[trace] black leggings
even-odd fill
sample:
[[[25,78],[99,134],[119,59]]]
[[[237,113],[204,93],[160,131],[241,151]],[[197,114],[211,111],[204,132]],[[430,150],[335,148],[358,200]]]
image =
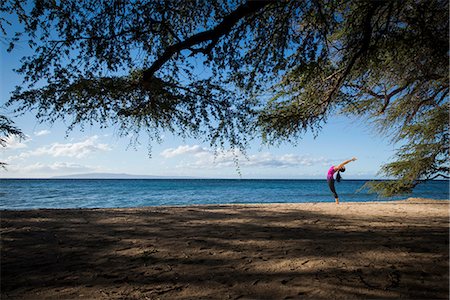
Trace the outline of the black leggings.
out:
[[[334,183],[335,182],[334,178],[329,179],[327,180],[328,184],[329,187],[331,191],[334,195],[335,198],[338,198],[338,193],[337,195]]]

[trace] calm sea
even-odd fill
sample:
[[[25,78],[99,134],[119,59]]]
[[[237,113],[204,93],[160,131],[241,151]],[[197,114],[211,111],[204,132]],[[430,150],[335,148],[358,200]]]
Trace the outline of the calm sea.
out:
[[[90,180],[78,179],[51,179],[47,180],[35,179],[20,180],[10,179],[0,179],[0,209],[70,208],[103,208],[182,205],[213,204],[262,203],[334,202],[334,200],[325,180],[233,180],[211,179],[129,179],[125,180],[107,179]],[[369,194],[366,189],[361,189],[366,180],[345,180],[340,183],[336,183],[336,188],[342,202],[384,201],[403,199],[410,197],[421,197],[437,199],[449,199],[449,181],[434,181],[417,186],[412,194],[391,198],[380,198],[375,194]]]

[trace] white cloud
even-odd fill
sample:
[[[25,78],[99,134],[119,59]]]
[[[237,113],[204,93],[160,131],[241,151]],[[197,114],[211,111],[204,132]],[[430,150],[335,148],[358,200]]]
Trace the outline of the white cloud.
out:
[[[305,155],[300,156],[295,154],[274,155],[270,153],[265,152],[251,155],[247,159],[241,155],[238,154],[237,157],[241,166],[246,167],[261,167],[272,168],[307,167],[315,165],[327,165],[331,162],[329,160],[321,157],[313,157]],[[234,160],[235,158],[232,153],[228,153],[227,155],[223,156],[218,156],[216,160],[217,160],[218,165],[229,166],[234,166]]]
[[[165,158],[172,158],[176,156],[184,155],[189,154],[200,155],[207,154],[211,154],[211,151],[198,145],[188,146],[190,145],[185,145],[175,148],[170,148],[166,149],[159,154]]]
[[[309,155],[299,155],[293,154],[275,155],[265,152],[247,156],[246,158],[240,151],[225,151],[219,152],[215,156],[213,151],[197,145],[190,146],[186,145],[175,148],[170,148],[161,152],[161,155],[166,158],[171,158],[183,155],[189,157],[189,161],[185,160],[177,166],[180,168],[185,168],[208,169],[217,168],[236,167],[235,163],[237,158],[240,167],[286,168],[307,167],[316,165],[327,166],[331,164],[331,160],[323,157],[312,157]]]
[[[49,155],[55,157],[70,157],[81,158],[86,156],[91,153],[99,151],[109,151],[110,147],[106,144],[100,143],[97,142],[99,136],[92,136],[83,141],[76,143],[54,143],[48,146],[40,147],[34,150],[28,151],[15,156],[8,157],[8,160],[23,159],[30,157],[39,156]]]
[[[52,164],[49,164],[37,163],[27,166],[25,166],[21,167],[20,171],[25,172],[29,172],[33,173],[40,172],[55,172],[55,171],[59,172],[88,171],[90,171],[94,169],[80,164],[63,162],[56,162]]]
[[[16,136],[14,135],[10,135],[4,138],[6,145],[5,149],[20,149],[27,148],[26,142],[28,142],[31,140],[27,135],[26,137],[26,141],[22,139],[20,139]]]
[[[80,158],[84,157],[93,152],[100,151],[107,151],[111,149],[107,144],[97,143],[98,136],[94,136],[89,138],[84,141],[77,143],[70,143],[66,144],[54,143],[49,147],[45,148],[45,147],[38,149],[44,154],[48,154],[57,157],[63,156]]]
[[[42,136],[49,135],[51,132],[48,130],[40,130],[42,131],[34,132],[35,136]]]
[[[39,177],[46,177],[55,175],[72,174],[77,173],[94,172],[98,172],[103,170],[101,168],[69,162],[56,162],[48,164],[38,162],[33,164],[28,165],[24,165],[16,164],[12,163],[7,166],[7,171],[2,173],[1,176],[4,177],[32,178]]]

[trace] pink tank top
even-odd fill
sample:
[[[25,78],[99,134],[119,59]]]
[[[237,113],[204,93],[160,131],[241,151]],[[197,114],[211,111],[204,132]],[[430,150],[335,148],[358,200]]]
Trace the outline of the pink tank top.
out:
[[[334,167],[335,166],[331,166],[329,170],[328,171],[327,176],[327,180],[328,180],[332,179],[335,172]]]

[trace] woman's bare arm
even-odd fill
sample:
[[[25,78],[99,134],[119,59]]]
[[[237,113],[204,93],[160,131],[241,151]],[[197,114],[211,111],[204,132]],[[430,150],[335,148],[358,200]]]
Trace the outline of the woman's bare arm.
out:
[[[342,167],[350,162],[357,160],[357,159],[358,158],[354,157],[351,159],[347,160],[340,164],[336,167],[334,167],[335,171],[339,171]]]

